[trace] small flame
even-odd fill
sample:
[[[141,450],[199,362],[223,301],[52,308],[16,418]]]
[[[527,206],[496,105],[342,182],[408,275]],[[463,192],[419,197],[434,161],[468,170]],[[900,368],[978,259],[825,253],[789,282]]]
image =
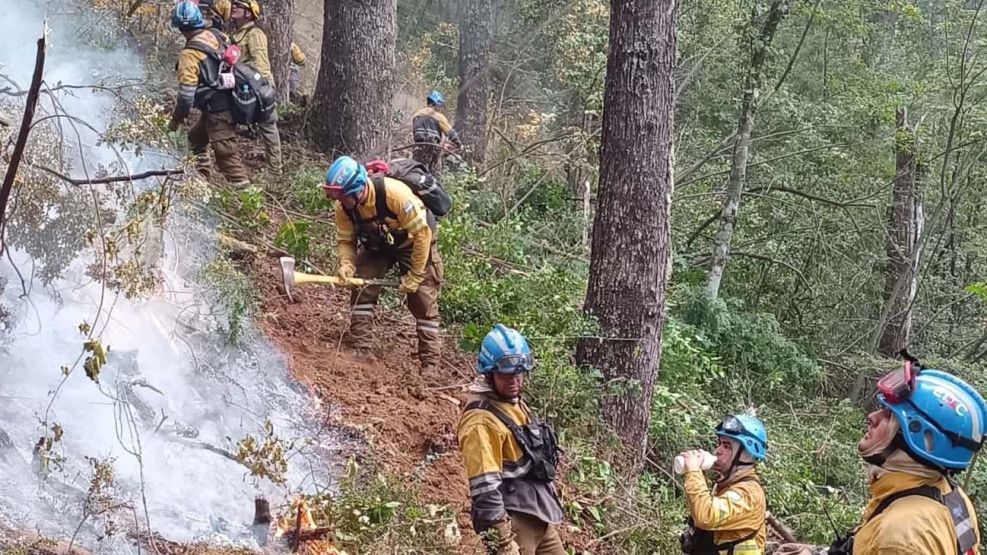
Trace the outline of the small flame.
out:
[[[290,533],[294,533],[297,525],[298,531],[313,530],[318,528],[307,502],[299,496],[291,504],[290,508],[284,515],[277,519],[276,527],[273,536],[277,539],[283,538]],[[347,555],[345,551],[336,548],[329,540],[319,539],[306,542],[300,545],[298,552],[308,555]]]

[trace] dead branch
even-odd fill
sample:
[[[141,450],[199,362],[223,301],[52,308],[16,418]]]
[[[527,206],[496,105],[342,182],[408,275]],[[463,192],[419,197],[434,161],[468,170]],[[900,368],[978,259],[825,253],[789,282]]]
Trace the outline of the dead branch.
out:
[[[106,184],[118,182],[142,180],[149,177],[183,175],[186,171],[182,169],[173,169],[151,170],[131,175],[111,176],[100,178],[73,178],[65,175],[53,169],[38,165],[32,165],[37,168],[73,185],[79,186],[84,185]]]
[[[775,516],[769,512],[766,512],[766,521],[769,526],[774,529],[785,542],[786,543],[798,543],[798,541],[791,530]]]
[[[25,149],[28,136],[34,116],[41,86],[46,50],[46,39],[44,35],[37,42],[37,51],[34,71],[22,119],[21,125],[3,182],[0,186],[0,249],[3,249],[3,235],[6,209],[15,178]]]
[[[861,202],[857,199],[846,201],[839,201],[817,196],[784,186],[777,186],[775,187],[760,187],[747,190],[748,194],[762,192],[768,193],[773,192],[782,192],[798,196],[832,206],[843,208],[851,207],[878,208],[873,204],[865,203]]]

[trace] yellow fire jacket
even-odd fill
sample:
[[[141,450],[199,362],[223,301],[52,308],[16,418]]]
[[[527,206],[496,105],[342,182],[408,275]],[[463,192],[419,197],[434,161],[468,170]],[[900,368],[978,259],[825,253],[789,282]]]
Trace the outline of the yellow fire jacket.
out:
[[[756,536],[737,545],[734,549],[734,555],[763,555],[766,538],[765,516],[766,512],[766,498],[759,481],[737,481],[748,476],[757,476],[753,467],[738,471],[727,480],[716,484],[714,491],[710,492],[703,474],[699,471],[687,472],[684,477],[685,498],[696,528],[713,532],[714,542],[720,544],[738,540],[756,532]]]
[[[432,231],[427,224],[427,212],[421,200],[405,183],[385,176],[384,183],[388,210],[397,218],[386,217],[384,223],[390,231],[404,230],[409,236],[403,244],[394,246],[401,249],[412,247],[410,272],[417,276],[424,276],[432,238]],[[337,250],[340,264],[348,263],[356,267],[357,233],[355,224],[349,217],[339,201],[335,204],[335,218],[337,229]],[[362,219],[372,225],[376,215],[376,190],[372,182],[368,182],[366,199],[356,209]]]
[[[863,519],[865,523],[856,531],[853,555],[956,555],[957,535],[948,509],[942,504],[932,499],[916,495],[900,498],[889,505],[885,511],[872,519],[867,520],[885,498],[900,491],[928,485],[938,488],[944,495],[952,490],[945,478],[928,478],[900,472],[889,472],[870,484],[871,497],[864,510]],[[979,553],[980,536],[973,505],[964,493],[963,497],[970,515],[973,529],[976,534],[978,544],[973,553]]]
[[[183,121],[188,115],[194,103],[196,92],[200,78],[200,65],[207,57],[206,53],[187,47],[193,43],[199,43],[214,49],[219,49],[220,43],[213,31],[201,30],[186,41],[186,46],[180,51],[177,66],[177,78],[179,87],[178,94],[172,117],[178,121]]]
[[[250,22],[233,32],[231,38],[232,42],[241,48],[241,61],[253,67],[269,83],[274,84],[268,49],[268,40],[266,35],[254,22]]]
[[[478,408],[465,411],[461,417],[457,429],[458,440],[469,480],[471,499],[471,514],[474,530],[481,532],[508,517],[508,512],[518,512],[533,516],[548,524],[558,524],[563,518],[561,504],[553,482],[539,482],[524,479],[533,462],[524,453],[509,429],[490,411]],[[529,410],[521,401],[514,403],[504,401],[491,394],[478,392],[474,384],[469,401],[487,400],[521,427],[530,423]]]

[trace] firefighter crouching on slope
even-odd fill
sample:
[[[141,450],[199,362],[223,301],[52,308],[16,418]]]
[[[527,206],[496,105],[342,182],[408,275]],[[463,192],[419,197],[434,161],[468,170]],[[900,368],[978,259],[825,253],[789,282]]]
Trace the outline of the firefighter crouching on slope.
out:
[[[442,278],[442,262],[435,244],[435,221],[418,196],[402,181],[379,175],[369,175],[365,166],[344,155],[335,161],[328,169],[323,187],[328,197],[337,200],[335,211],[339,264],[338,275],[342,278],[381,278],[397,263],[401,277],[399,292],[407,295],[406,304],[417,321],[418,355],[423,371],[433,374],[438,368],[441,353],[440,326],[438,300]],[[356,349],[368,349],[372,347],[374,309],[381,291],[380,286],[369,286],[352,292],[349,344]]]
[[[766,498],[755,468],[756,463],[764,460],[767,448],[767,435],[764,425],[759,419],[746,415],[732,415],[726,417],[716,429],[718,444],[712,469],[720,475],[711,494],[701,469],[702,451],[687,451],[683,455],[685,497],[690,514],[689,527],[682,537],[682,551],[687,554],[702,555],[760,555],[764,553],[766,534]]]
[[[232,43],[241,49],[241,61],[256,69],[269,84],[275,85],[269,57],[267,35],[255,24],[261,14],[261,8],[257,0],[232,0],[230,20],[235,29],[231,36]],[[257,129],[264,143],[268,169],[275,175],[283,174],[281,141],[277,125],[276,110],[271,113],[270,121],[256,123]]]
[[[172,14],[171,25],[182,33],[186,40],[186,45],[180,52],[177,65],[179,91],[168,127],[173,132],[184,122],[194,106],[201,111],[199,122],[189,130],[189,143],[196,156],[196,168],[207,180],[213,176],[207,146],[212,145],[219,170],[234,187],[247,186],[248,178],[236,144],[235,124],[230,109],[233,95],[228,91],[219,91],[200,86],[200,66],[207,58],[206,53],[187,47],[191,44],[198,42],[210,48],[219,49],[221,40],[226,40],[218,30],[206,29],[206,24],[198,5],[189,0],[182,0],[175,5]]]
[[[423,164],[434,174],[438,173],[443,152],[443,145],[447,140],[454,145],[457,149],[462,148],[462,143],[456,131],[441,111],[444,106],[444,97],[439,91],[432,91],[426,99],[427,106],[414,114],[412,124],[414,146],[412,150],[413,159]]]
[[[520,398],[524,377],[534,368],[534,359],[526,339],[516,330],[498,324],[484,338],[477,362],[479,377],[469,388],[470,397],[458,424],[457,435],[469,480],[473,528],[483,537],[489,553],[500,555],[560,555],[566,553],[556,527],[564,517],[554,481],[559,454],[555,435],[549,425],[540,421]]]
[[[877,397],[878,409],[867,416],[867,431],[858,444],[858,452],[869,465],[870,498],[863,511],[862,524],[845,536],[834,541],[827,553],[834,555],[973,555],[979,553],[980,535],[974,507],[967,496],[952,479],[955,474],[968,469],[984,441],[984,428],[987,423],[987,402],[973,387],[953,375],[933,369],[923,369],[915,360],[906,360],[904,368],[879,380]],[[810,553],[808,546],[787,543],[777,552],[788,555]]]

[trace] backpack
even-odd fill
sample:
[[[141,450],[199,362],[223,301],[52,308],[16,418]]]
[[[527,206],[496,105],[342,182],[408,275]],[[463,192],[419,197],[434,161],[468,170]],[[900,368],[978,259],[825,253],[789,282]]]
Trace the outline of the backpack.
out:
[[[223,84],[222,74],[232,73],[233,79],[231,113],[235,122],[243,124],[260,123],[269,121],[274,117],[276,104],[276,90],[256,69],[245,63],[237,61],[231,68],[222,58],[229,44],[224,35],[214,29],[209,29],[220,43],[220,49],[215,49],[200,42],[189,42],[186,47],[206,54],[207,57],[200,66],[200,77],[206,87],[215,91],[222,91],[228,89]]]
[[[439,217],[448,214],[452,207],[453,199],[443,188],[440,182],[432,175],[424,164],[409,158],[398,158],[389,162],[387,176],[405,183],[422,201],[428,210],[435,216]]]

